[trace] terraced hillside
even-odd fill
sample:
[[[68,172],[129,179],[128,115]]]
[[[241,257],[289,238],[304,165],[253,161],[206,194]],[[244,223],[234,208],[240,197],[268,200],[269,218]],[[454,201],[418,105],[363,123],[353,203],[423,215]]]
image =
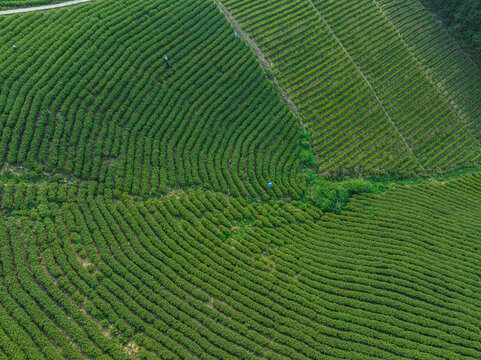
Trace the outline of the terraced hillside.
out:
[[[133,202],[127,195],[120,201],[113,201],[107,196],[92,197],[84,186],[7,186],[3,192],[0,231],[2,269],[0,285],[2,325],[0,347],[4,358],[91,358],[187,359],[192,358],[225,359],[326,359],[359,357],[365,359],[477,359],[481,353],[481,314],[479,249],[481,245],[479,210],[481,203],[481,175],[476,175],[446,183],[394,188],[381,196],[356,197],[341,215],[323,214],[313,207],[280,201],[263,204],[201,190],[179,191],[161,199]]]
[[[435,19],[416,1],[400,1],[381,0],[380,5],[388,17],[396,26],[402,34],[404,39],[416,56],[428,70],[433,79],[445,96],[451,100],[452,104],[464,119],[468,122],[470,127],[477,138],[481,138],[480,120],[481,114],[481,93],[479,89],[479,80],[481,76],[481,71]]]
[[[479,71],[472,74],[475,95],[465,98],[453,94],[438,80],[434,81],[422,60],[431,55],[419,55],[420,51],[415,52],[415,47],[426,42],[416,38],[417,46],[405,40],[405,31],[410,32],[412,28],[404,28],[390,19],[381,5],[388,2],[367,0],[359,1],[350,0],[336,1],[303,0],[291,1],[224,0],[222,2],[261,48],[277,73],[281,84],[300,110],[303,121],[312,133],[321,172],[353,171],[366,173],[401,172],[433,172],[450,170],[460,167],[479,165],[480,147],[477,130],[479,122],[478,106],[470,100],[480,95],[480,82]],[[411,1],[397,1],[397,8],[406,8]],[[465,112],[466,103],[477,108],[471,112]],[[470,71],[472,64],[467,64],[467,68],[458,71]],[[441,67],[429,64],[437,72]],[[453,81],[463,83],[462,79],[455,77]]]
[[[298,167],[297,142],[298,125],[272,85],[266,79],[249,48],[241,41],[235,41],[228,23],[212,1],[199,0],[186,3],[182,1],[125,1],[121,5],[113,1],[104,1],[70,10],[58,10],[58,15],[29,14],[21,17],[0,17],[0,26],[5,29],[0,48],[0,131],[0,163],[18,164],[27,163],[30,168],[65,173],[81,179],[95,180],[104,186],[135,194],[163,194],[170,188],[189,186],[205,186],[216,191],[247,196],[267,196],[265,184],[270,181],[278,184],[272,192],[278,195],[300,192],[292,180]],[[20,50],[14,53],[9,43],[14,41]],[[167,69],[163,57],[169,55],[171,67]]]
[[[233,359],[481,359],[481,218],[481,176],[479,169],[480,72],[428,14],[410,0],[343,1],[98,0],[74,8],[0,17],[0,359]],[[391,176],[369,181],[359,178],[330,181],[328,176],[352,173]],[[452,171],[468,167],[473,171],[461,175]],[[434,172],[448,173],[436,181]]]

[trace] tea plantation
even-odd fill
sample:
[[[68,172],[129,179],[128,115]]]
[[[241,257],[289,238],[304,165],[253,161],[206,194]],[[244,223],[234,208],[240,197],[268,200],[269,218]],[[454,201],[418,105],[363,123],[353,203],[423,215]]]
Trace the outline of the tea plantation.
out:
[[[481,359],[481,71],[440,23],[417,1],[285,0],[95,0],[66,8],[0,16],[0,359]],[[5,1],[0,10],[58,3],[52,1]]]
[[[260,45],[289,96],[298,104],[301,117],[311,133],[321,172],[366,173],[376,174],[414,172],[436,172],[465,167],[479,166],[480,147],[479,136],[479,124],[481,73],[465,55],[453,54],[449,47],[453,40],[433,40],[433,36],[448,37],[439,24],[435,35],[429,34],[430,25],[422,25],[424,34],[411,35],[416,26],[403,16],[412,16],[417,21],[434,22],[417,1],[333,0],[329,1],[309,0],[285,1],[223,0],[229,10]],[[460,67],[453,73],[448,66],[439,66],[440,60]],[[470,78],[467,82],[456,72],[468,73]]]

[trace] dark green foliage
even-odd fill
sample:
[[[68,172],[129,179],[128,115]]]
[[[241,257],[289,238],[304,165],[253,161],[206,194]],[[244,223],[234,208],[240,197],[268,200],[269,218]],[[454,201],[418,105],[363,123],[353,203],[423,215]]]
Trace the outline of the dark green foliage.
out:
[[[374,184],[367,180],[361,178],[355,179],[350,179],[339,181],[332,181],[327,179],[319,178],[315,172],[309,171],[306,174],[308,187],[304,197],[304,201],[307,201],[318,207],[324,211],[332,211],[337,212],[341,211],[349,197],[356,194],[369,193],[380,193],[385,190],[385,186],[378,184]]]
[[[314,155],[311,150],[311,140],[309,132],[303,132],[301,139],[301,150],[300,155],[302,163],[305,168],[302,175],[305,179],[304,183],[306,187],[304,193],[302,201],[310,203],[324,211],[340,212],[350,196],[357,194],[368,193],[381,193],[385,188],[383,185],[375,184],[361,178],[355,179],[349,179],[338,181],[325,178],[321,178],[315,170],[316,163]]]
[[[21,50],[13,55],[4,48],[0,52],[0,67],[5,75],[0,77],[0,129],[6,146],[0,146],[0,162],[26,165],[35,172],[25,176],[28,181],[46,180],[71,182],[75,179],[89,180],[89,190],[93,195],[107,188],[116,199],[120,191],[144,198],[166,194],[170,189],[199,186],[231,195],[267,198],[282,195],[300,197],[295,181],[298,163],[297,122],[263,73],[254,55],[243,41],[232,41],[230,26],[212,1],[196,0],[187,2],[151,0],[140,2],[132,0],[120,3],[112,0],[106,0],[67,10],[52,11],[40,17],[34,12],[20,17],[0,17],[0,29],[14,27],[15,33],[0,31],[0,43],[6,45],[16,37]],[[162,56],[168,54],[172,68],[165,68]],[[267,182],[276,182],[276,190],[268,191]],[[32,36],[31,25],[39,38]],[[99,22],[97,16],[106,16]]]
[[[422,3],[426,6],[440,18],[451,33],[460,41],[467,51],[471,53],[476,60],[481,65],[481,4],[478,0],[422,0]]]

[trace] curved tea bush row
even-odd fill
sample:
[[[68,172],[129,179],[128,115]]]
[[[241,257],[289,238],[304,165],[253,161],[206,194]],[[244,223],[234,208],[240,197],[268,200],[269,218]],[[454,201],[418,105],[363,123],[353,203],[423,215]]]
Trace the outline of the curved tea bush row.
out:
[[[95,180],[103,186],[138,195],[160,195],[175,187],[202,186],[234,195],[267,197],[271,195],[297,194],[301,191],[294,181],[298,165],[297,125],[287,106],[282,103],[273,85],[269,83],[248,47],[239,39],[235,40],[231,28],[212,2],[201,0],[187,2],[152,0],[141,3],[133,0],[122,2],[107,0],[94,3],[90,6],[52,12],[0,18],[0,26],[7,30],[2,35],[0,94],[0,162],[25,164],[38,171],[60,171],[82,179]],[[8,42],[15,41],[19,49],[16,53],[11,51]],[[267,182],[276,183],[275,189],[267,191]],[[169,67],[164,63],[163,54],[169,55]]]
[[[86,185],[53,187],[43,184],[35,191],[25,186],[34,207],[13,217],[5,210],[7,191],[3,186],[0,229],[2,269],[0,284],[2,326],[0,350],[17,358],[65,358],[212,359],[334,359],[360,357],[364,359],[478,358],[481,351],[479,277],[481,271],[477,254],[481,229],[478,213],[480,205],[481,175],[473,175],[447,183],[396,187],[381,195],[356,196],[341,215],[324,214],[314,207],[277,201],[259,203],[202,190],[177,191],[163,198],[134,203],[126,193],[120,201],[111,200],[110,192],[96,198]],[[15,209],[25,203],[18,194],[13,201]],[[17,194],[20,184],[7,192]]]
[[[385,16],[376,1],[326,1],[308,0],[288,1],[226,0],[223,2],[259,44],[277,70],[280,81],[301,110],[303,119],[313,136],[314,147],[319,158],[321,172],[337,172],[341,169],[367,173],[393,173],[450,171],[459,167],[479,165],[480,145],[473,132],[440,91],[427,75],[425,68],[399,35],[398,30]]]

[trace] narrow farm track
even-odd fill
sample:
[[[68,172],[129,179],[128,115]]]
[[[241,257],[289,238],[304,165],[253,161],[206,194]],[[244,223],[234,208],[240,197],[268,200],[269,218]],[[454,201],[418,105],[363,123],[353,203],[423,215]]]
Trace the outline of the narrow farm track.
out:
[[[245,27],[259,37],[257,42],[263,43],[280,72],[280,80],[299,106],[308,128],[312,134],[315,149],[319,158],[321,172],[353,171],[380,171],[386,161],[392,162],[392,169],[412,169],[413,160],[399,138],[393,131],[392,127],[370,90],[343,51],[308,2],[300,1],[288,6],[274,1],[269,3],[259,11],[248,12],[250,7],[255,10],[256,5],[246,4],[238,9],[238,4],[232,4],[232,12],[241,21],[246,21],[251,17],[257,20],[245,23]],[[276,22],[268,23],[267,18],[279,18],[286,15],[290,20],[284,29]],[[263,31],[279,35],[271,37],[273,41],[264,41],[262,35]],[[378,155],[375,160],[371,159],[374,153],[391,153],[389,160]],[[226,2],[227,8],[231,4]]]
[[[465,124],[463,119],[459,118],[448,102],[429,81],[425,74],[425,69],[420,65],[399,36],[395,29],[384,16],[374,2],[368,2],[358,3],[355,13],[362,13],[362,17],[354,20],[351,13],[346,7],[353,3],[346,1],[345,6],[340,12],[330,4],[321,4],[317,1],[319,9],[323,9],[326,17],[341,36],[346,47],[352,49],[351,53],[356,53],[364,70],[368,71],[379,65],[378,59],[386,57],[395,61],[393,65],[396,70],[385,73],[384,69],[380,69],[372,74],[372,82],[381,90],[386,98],[398,96],[405,101],[401,110],[397,104],[390,105],[390,112],[403,111],[396,116],[398,126],[425,168],[433,170],[433,163],[444,161],[448,164],[455,164],[457,160],[467,156],[471,157],[474,161],[481,155],[478,143]],[[371,27],[374,22],[378,27],[376,33],[382,36],[373,38],[365,47],[358,47],[362,42],[362,36],[372,35]],[[426,92],[430,94],[431,102],[429,106],[422,99]],[[418,113],[419,127],[413,123],[411,116]],[[379,44],[383,36],[389,39],[384,44]],[[341,18],[351,18],[352,21],[340,22]],[[438,113],[439,121],[433,122],[432,116],[436,117]],[[358,24],[356,32],[352,34],[351,29]],[[443,138],[447,142],[448,146],[443,144]],[[441,130],[443,136],[438,136]]]
[[[429,80],[432,85],[438,89],[445,96],[449,99],[449,103],[457,115],[457,116],[465,125],[466,130],[468,131],[476,138],[478,147],[481,148],[481,143],[475,131],[473,131],[472,126],[470,119],[466,117],[460,106],[449,92],[446,92],[444,88],[440,83],[436,82],[428,72],[429,67],[422,64],[421,60],[416,56],[414,47],[407,43],[403,36],[398,29],[396,29],[399,38],[412,54],[418,61],[420,66],[425,66],[426,72]],[[380,5],[381,4],[376,0],[376,7],[381,11],[383,15],[392,27],[395,28],[394,24],[391,20],[388,15]]]
[[[7,15],[21,13],[31,12],[38,11],[42,11],[59,8],[64,7],[71,6],[88,2],[92,1],[90,0],[70,0],[72,1],[68,1],[56,4],[39,6],[21,8],[8,10],[0,10],[0,15]]]
[[[23,15],[0,16],[0,360],[191,360],[309,360],[313,359],[412,360],[480,360],[481,354],[481,173],[433,175],[481,165],[479,114],[480,84],[472,64],[415,0],[103,0],[61,11],[27,12]],[[334,182],[320,178],[353,174],[387,176],[375,182],[357,178]],[[305,160],[313,148],[318,164]],[[310,144],[299,119],[312,136]],[[49,0],[18,0],[38,4]],[[397,176],[414,177],[394,183]]]

